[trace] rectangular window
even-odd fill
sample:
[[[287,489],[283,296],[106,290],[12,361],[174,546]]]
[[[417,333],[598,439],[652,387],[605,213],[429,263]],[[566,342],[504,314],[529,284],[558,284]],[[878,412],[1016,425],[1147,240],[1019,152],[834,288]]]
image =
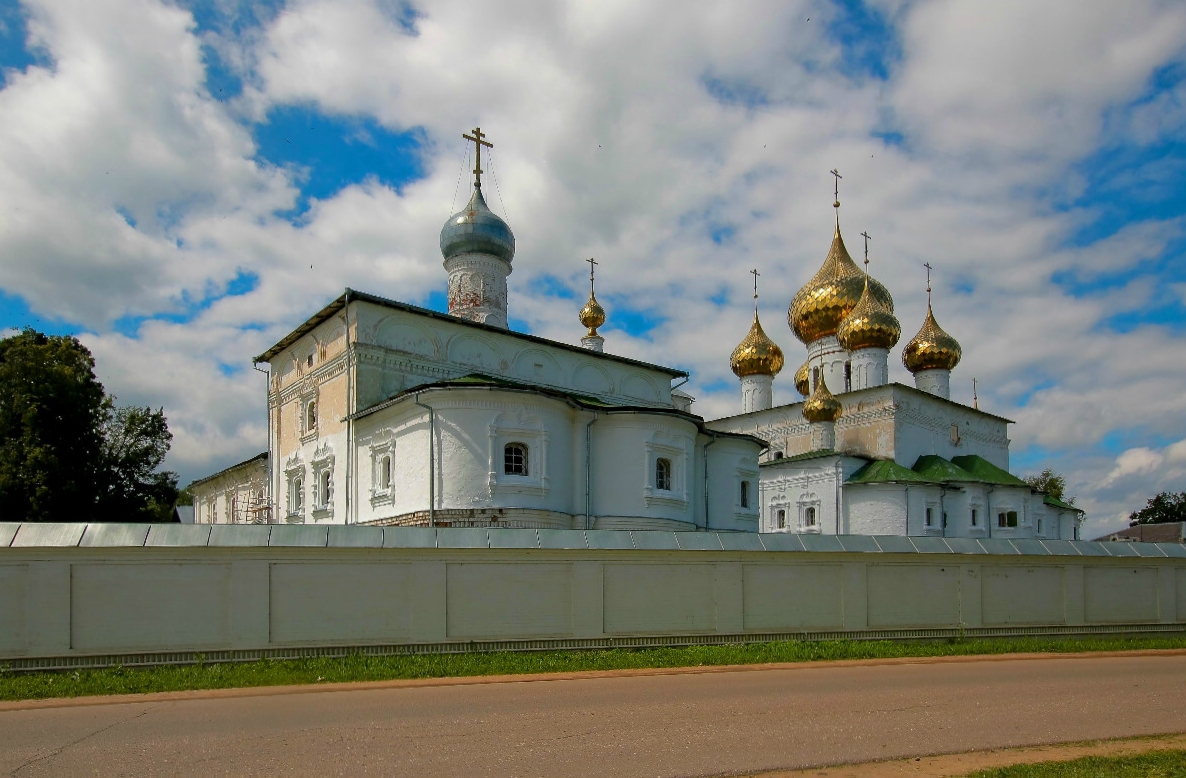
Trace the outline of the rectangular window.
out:
[[[526,445],[521,443],[511,443],[504,446],[504,474],[509,475],[525,476],[529,475],[528,449]]]
[[[1014,528],[1018,526],[1017,511],[1004,511],[998,513],[998,527],[1003,528]]]
[[[929,527],[933,526],[933,508],[928,506],[925,510],[925,526]]]
[[[740,486],[740,504],[742,508],[749,508],[749,481],[742,480]]]
[[[978,526],[978,512],[976,508],[972,508],[971,511],[970,524],[974,527]]]
[[[655,477],[655,487],[657,490],[672,491],[672,471],[671,460],[664,458],[659,458],[656,460]]]
[[[786,513],[785,509],[777,509],[777,527],[783,530],[786,526]]]
[[[846,361],[844,367],[844,386],[846,392],[851,391],[852,379],[852,373],[851,362]]]

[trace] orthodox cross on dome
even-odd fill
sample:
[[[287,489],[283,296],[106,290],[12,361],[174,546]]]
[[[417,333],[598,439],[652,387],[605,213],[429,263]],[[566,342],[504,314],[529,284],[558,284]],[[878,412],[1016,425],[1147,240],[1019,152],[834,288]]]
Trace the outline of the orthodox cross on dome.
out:
[[[754,277],[754,290],[753,297],[754,301],[755,317],[757,316],[758,284],[758,279],[760,274],[756,268],[749,271]]]
[[[586,260],[590,265],[590,283],[591,297],[594,293],[594,277],[595,265],[598,264],[595,259],[592,257]]]
[[[865,231],[860,234],[865,239],[864,250],[864,262],[866,274],[868,276],[869,254],[869,241],[871,240],[871,236]]]
[[[838,194],[838,185],[839,181],[842,177],[838,170],[834,168],[830,172],[834,177],[834,201],[833,205],[836,211],[837,228],[838,226],[838,211],[840,204]]]
[[[931,275],[932,267],[928,261],[924,266],[926,268],[927,280],[927,284],[926,289],[928,297],[928,309],[931,305],[931,293],[932,289],[931,284]]]
[[[475,187],[480,189],[481,185],[481,175],[483,171],[481,167],[481,148],[484,146],[488,148],[493,148],[492,144],[483,139],[485,136],[480,129],[480,126],[473,129],[473,135],[463,134],[464,139],[474,142],[476,151],[474,172],[475,176]]]
[[[973,400],[974,404],[973,407],[978,410],[977,380],[977,378],[973,377]]]

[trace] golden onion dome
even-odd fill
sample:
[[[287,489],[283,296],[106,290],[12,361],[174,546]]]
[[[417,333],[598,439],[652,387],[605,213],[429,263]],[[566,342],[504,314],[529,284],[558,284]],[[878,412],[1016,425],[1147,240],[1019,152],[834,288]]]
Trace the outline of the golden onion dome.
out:
[[[902,355],[903,363],[911,373],[933,369],[942,369],[951,370],[958,364],[962,356],[962,349],[958,341],[939,327],[929,304],[928,311],[921,329],[905,347]]]
[[[776,376],[784,367],[784,356],[781,348],[766,335],[755,312],[753,323],[747,335],[731,354],[730,365],[734,373],[739,377],[758,374]]]
[[[842,415],[842,405],[831,393],[827,387],[822,373],[812,396],[804,404],[802,412],[808,422],[834,422]]]
[[[803,363],[797,370],[794,377],[795,387],[799,394],[806,398],[810,393],[810,369],[809,360]]]
[[[798,339],[805,343],[810,343],[820,338],[836,334],[842,322],[858,303],[865,289],[865,275],[853,261],[847,250],[837,226],[830,250],[822,266],[812,279],[797,292],[788,311],[788,323]],[[892,297],[884,285],[870,277],[867,282],[873,299],[892,315],[893,309]]]
[[[850,352],[870,348],[879,348],[890,349],[899,341],[901,334],[901,326],[895,316],[876,300],[867,285],[857,304],[843,321],[837,331],[837,338],[840,346]]]
[[[598,336],[596,329],[605,323],[606,319],[606,314],[604,309],[600,305],[592,292],[591,296],[583,308],[579,311],[579,319],[582,325],[588,328],[588,332],[586,337],[594,337]]]

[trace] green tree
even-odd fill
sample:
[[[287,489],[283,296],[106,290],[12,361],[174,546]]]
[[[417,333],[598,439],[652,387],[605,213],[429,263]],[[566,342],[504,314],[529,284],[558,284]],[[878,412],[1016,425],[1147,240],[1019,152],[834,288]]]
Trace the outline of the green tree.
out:
[[[1135,526],[1139,524],[1154,524],[1186,521],[1186,492],[1173,493],[1169,492],[1162,492],[1147,500],[1146,506],[1130,515],[1130,526]]]
[[[177,474],[157,471],[168,452],[172,437],[162,410],[133,407],[117,409],[94,374],[94,358],[75,337],[48,336],[26,327],[19,335],[0,340],[0,521],[168,521],[177,495]]]
[[[20,334],[0,340],[0,521],[62,521],[90,519],[97,499],[103,440],[102,425],[110,412],[110,402],[93,372],[94,361],[89,351],[74,337],[48,336],[26,327]]]
[[[100,488],[96,510],[96,519],[102,521],[146,522],[171,520],[171,513],[178,496],[178,476],[171,471],[158,472],[168,452],[172,438],[162,409],[156,410],[132,406],[119,408],[109,415],[104,424]]]
[[[1023,479],[1032,488],[1044,492],[1054,498],[1072,505],[1076,502],[1074,498],[1065,496],[1066,481],[1064,477],[1051,469],[1046,467],[1040,474],[1027,476]]]

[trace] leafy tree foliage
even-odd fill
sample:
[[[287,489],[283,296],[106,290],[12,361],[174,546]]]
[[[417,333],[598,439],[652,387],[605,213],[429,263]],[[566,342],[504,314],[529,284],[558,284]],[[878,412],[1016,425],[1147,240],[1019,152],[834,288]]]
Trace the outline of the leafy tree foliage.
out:
[[[1129,515],[1131,527],[1140,524],[1154,524],[1186,521],[1186,492],[1173,493],[1169,492],[1163,492],[1147,500],[1147,506]]]
[[[1024,480],[1031,488],[1044,492],[1054,498],[1074,506],[1075,501],[1074,497],[1065,497],[1066,478],[1048,467],[1039,474],[1027,476]]]
[[[167,520],[177,493],[177,475],[157,471],[169,449],[171,438],[163,412],[144,408],[116,408],[94,373],[94,358],[75,337],[48,336],[26,327],[19,335],[0,340],[0,521],[142,521]]]
[[[46,336],[27,327],[21,334],[0,341],[0,519],[8,521],[60,521],[88,518],[98,496],[97,483],[103,444],[102,429],[111,405],[94,374],[94,361],[88,350],[72,337]]]
[[[168,452],[172,438],[163,411],[132,406],[119,408],[108,415],[103,428],[102,466],[98,503],[96,507],[96,519],[102,521],[170,521],[172,509],[178,494],[176,473],[157,471]]]

